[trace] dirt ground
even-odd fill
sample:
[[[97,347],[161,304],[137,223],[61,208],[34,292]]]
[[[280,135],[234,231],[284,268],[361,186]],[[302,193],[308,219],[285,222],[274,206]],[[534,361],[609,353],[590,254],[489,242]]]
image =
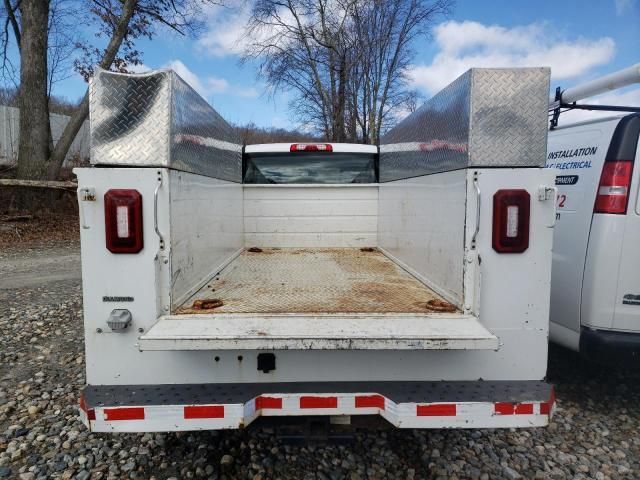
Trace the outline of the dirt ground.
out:
[[[77,400],[85,379],[80,260],[77,219],[38,216],[26,221],[14,222],[18,231],[0,231],[0,479],[38,480],[59,479],[175,479],[183,478],[264,480],[269,479],[341,480],[388,479],[555,479],[640,479],[640,371],[627,368],[605,368],[583,361],[576,353],[551,345],[547,379],[556,386],[557,410],[548,428],[521,429],[357,431],[349,445],[284,445],[270,430],[253,427],[236,431],[141,434],[90,434],[78,419]]]

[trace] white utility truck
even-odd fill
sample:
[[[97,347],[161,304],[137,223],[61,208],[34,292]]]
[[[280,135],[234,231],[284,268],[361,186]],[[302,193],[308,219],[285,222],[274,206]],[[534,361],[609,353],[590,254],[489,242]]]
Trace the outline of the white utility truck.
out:
[[[545,382],[553,227],[555,216],[555,171],[545,169],[549,69],[471,69],[385,135],[379,147],[335,143],[240,145],[228,124],[176,74],[166,70],[133,76],[98,70],[90,86],[91,168],[75,169],[79,181],[87,382],[80,401],[83,418],[92,431],[138,432],[241,428],[260,417],[317,417],[344,424],[361,415],[378,416],[401,428],[525,427],[547,425],[555,403],[552,387]]]
[[[553,130],[549,133],[547,165],[556,170],[558,220],[555,228],[552,279],[550,337],[552,341],[577,351],[591,361],[628,366],[640,365],[640,252],[640,170],[637,166],[640,162],[640,106],[625,107],[583,104],[575,102],[618,88],[640,82],[640,63],[586,84],[561,91],[550,101],[554,109],[572,109],[576,108],[636,112],[578,123],[558,125],[558,114],[554,116]]]

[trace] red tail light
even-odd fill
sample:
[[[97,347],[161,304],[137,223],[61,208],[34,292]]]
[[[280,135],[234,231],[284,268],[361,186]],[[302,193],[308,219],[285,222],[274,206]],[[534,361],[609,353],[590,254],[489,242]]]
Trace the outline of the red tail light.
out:
[[[628,196],[632,173],[633,165],[632,161],[606,161],[603,168],[594,207],[594,213],[626,214],[628,201]]]
[[[494,194],[493,201],[493,230],[492,241],[494,250],[500,253],[522,253],[529,247],[530,199],[530,195],[525,189],[513,189],[511,190],[500,190]]]
[[[109,251],[113,253],[137,253],[143,249],[142,206],[142,196],[137,190],[121,189],[111,189],[104,194],[105,214],[106,246]]]
[[[291,144],[290,148],[290,152],[312,151],[325,152],[333,152],[332,144]]]

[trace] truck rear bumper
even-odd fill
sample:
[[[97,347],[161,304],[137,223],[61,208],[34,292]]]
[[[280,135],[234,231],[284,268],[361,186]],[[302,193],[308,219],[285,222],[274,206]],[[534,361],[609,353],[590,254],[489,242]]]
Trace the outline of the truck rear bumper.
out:
[[[379,415],[398,428],[473,428],[538,427],[547,425],[552,415],[555,403],[553,387],[547,383],[536,381],[456,381],[415,382],[346,382],[158,385],[86,386],[80,398],[80,411],[84,422],[92,432],[149,432],[236,429],[245,427],[260,416],[319,416]]]
[[[628,367],[633,366],[640,367],[640,332],[626,332],[598,330],[583,327],[581,330],[579,350],[584,357],[595,362],[610,365],[616,365],[623,364]]]

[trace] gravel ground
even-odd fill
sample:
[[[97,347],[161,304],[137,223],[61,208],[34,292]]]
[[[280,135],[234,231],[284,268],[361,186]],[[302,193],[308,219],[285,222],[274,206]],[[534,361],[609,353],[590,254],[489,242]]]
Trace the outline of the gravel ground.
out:
[[[269,428],[251,428],[241,431],[170,434],[89,434],[78,420],[76,406],[79,391],[84,383],[84,370],[80,275],[76,242],[50,242],[3,249],[0,254],[0,446],[0,478],[36,479],[179,478],[240,479],[408,479],[429,478],[516,479],[520,478],[585,479],[640,478],[640,372],[617,371],[585,364],[574,353],[558,348],[551,348],[549,378],[557,387],[558,411],[549,429],[510,430],[360,431],[349,445],[292,446],[280,443]]]

